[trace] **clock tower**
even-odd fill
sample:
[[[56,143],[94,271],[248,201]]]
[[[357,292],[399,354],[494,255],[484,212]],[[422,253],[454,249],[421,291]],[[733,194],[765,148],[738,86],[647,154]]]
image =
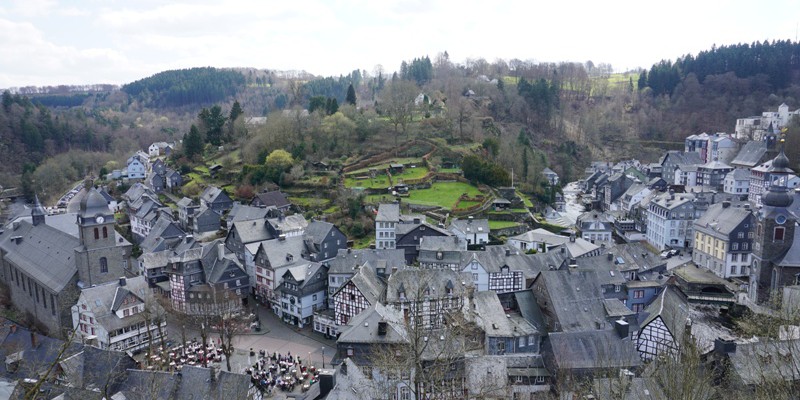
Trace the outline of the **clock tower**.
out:
[[[750,274],[749,298],[759,303],[763,303],[769,300],[783,285],[781,281],[782,271],[782,261],[791,248],[794,240],[796,220],[795,216],[788,210],[794,199],[787,186],[788,178],[793,172],[789,167],[790,163],[781,145],[780,154],[773,160],[767,174],[771,177],[767,191],[762,198],[763,207],[755,212],[755,232],[753,244],[753,259]]]
[[[108,207],[105,197],[95,188],[90,188],[80,202],[80,210],[77,216],[77,222],[79,229],[80,246],[76,250],[76,258],[79,280],[85,287],[116,280],[121,277],[126,276],[125,272],[128,268],[128,262],[131,252],[131,245],[115,231],[114,226],[115,222],[113,213]]]

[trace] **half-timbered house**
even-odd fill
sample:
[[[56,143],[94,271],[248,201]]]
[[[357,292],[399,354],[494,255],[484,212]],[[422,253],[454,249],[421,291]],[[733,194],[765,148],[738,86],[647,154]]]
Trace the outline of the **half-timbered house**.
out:
[[[370,262],[366,262],[351,279],[337,290],[333,296],[335,319],[337,325],[345,325],[355,316],[364,310],[377,303],[383,300],[386,288],[386,285],[377,275],[374,269],[370,266]]]

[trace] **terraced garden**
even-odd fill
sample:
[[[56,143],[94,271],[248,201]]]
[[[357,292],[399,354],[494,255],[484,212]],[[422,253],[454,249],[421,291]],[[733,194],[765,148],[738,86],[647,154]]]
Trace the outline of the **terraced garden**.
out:
[[[483,193],[477,188],[466,183],[458,182],[438,182],[433,184],[431,188],[427,189],[413,190],[409,191],[409,197],[404,199],[405,202],[422,205],[437,206],[448,209],[456,207],[461,195],[465,193],[470,197],[474,197]]]

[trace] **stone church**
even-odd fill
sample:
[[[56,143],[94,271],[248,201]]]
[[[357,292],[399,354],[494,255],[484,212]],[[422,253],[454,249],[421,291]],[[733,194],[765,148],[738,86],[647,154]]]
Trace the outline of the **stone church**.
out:
[[[81,289],[116,280],[126,276],[133,276],[130,260],[132,245],[114,229],[115,222],[113,213],[109,208],[105,199],[95,187],[83,192],[78,213],[49,216],[37,199],[30,216],[15,219],[0,230],[0,280],[7,290],[14,305],[31,317],[54,336],[65,336],[72,328],[71,307],[76,303]]]

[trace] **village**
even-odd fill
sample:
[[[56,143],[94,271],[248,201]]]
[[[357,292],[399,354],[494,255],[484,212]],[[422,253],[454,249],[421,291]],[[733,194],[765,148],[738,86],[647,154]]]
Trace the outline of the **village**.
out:
[[[799,178],[791,168],[782,131],[797,112],[782,104],[776,111],[737,120],[734,132],[688,135],[683,151],[668,151],[654,164],[634,159],[593,162],[579,182],[564,182],[548,167],[542,173],[553,193],[552,201],[540,208],[513,186],[472,185],[463,177],[456,157],[433,165],[434,144],[408,143],[423,149],[411,157],[375,157],[350,166],[312,165],[323,176],[339,176],[342,188],[365,193],[370,201],[357,205],[374,219],[373,235],[357,243],[321,213],[310,214],[279,186],[258,192],[243,202],[223,187],[207,184],[196,198],[182,195],[186,181],[226,173],[220,164],[186,174],[169,165],[169,156],[181,143],[158,142],[128,158],[127,165],[72,189],[50,208],[38,202],[26,213],[0,228],[0,278],[10,302],[33,322],[29,327],[8,319],[0,322],[0,390],[45,390],[49,393],[139,399],[209,393],[232,398],[365,399],[455,398],[538,399],[569,394],[583,398],[680,398],[688,389],[704,399],[730,392],[791,391],[800,379],[796,350],[800,350],[800,233],[795,235],[800,209]],[[281,355],[272,339],[292,340],[304,345]],[[675,383],[674,374],[701,375],[690,389]],[[117,197],[110,194],[114,182],[125,182],[127,189]]]

